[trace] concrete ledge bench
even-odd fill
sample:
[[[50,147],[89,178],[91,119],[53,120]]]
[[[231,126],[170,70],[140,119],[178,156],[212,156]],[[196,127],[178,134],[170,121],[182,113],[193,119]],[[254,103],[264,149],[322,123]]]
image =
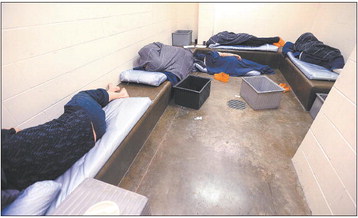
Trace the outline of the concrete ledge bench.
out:
[[[149,97],[153,102],[141,118],[132,129],[106,163],[95,177],[95,179],[114,185],[118,185],[123,177],[124,177],[130,166],[150,134],[152,130],[168,105],[171,97],[171,86],[170,82],[166,81],[158,87],[154,87],[145,85],[128,83],[120,83],[118,86],[126,88],[131,97]]]

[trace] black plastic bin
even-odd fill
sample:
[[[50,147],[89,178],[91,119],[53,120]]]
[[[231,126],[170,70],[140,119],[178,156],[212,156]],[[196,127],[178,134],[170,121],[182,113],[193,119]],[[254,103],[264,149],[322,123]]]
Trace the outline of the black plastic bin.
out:
[[[199,109],[209,96],[210,95],[211,79],[209,78],[205,78],[197,76],[190,75],[178,83],[173,87],[174,89],[174,99],[176,104],[194,109]]]

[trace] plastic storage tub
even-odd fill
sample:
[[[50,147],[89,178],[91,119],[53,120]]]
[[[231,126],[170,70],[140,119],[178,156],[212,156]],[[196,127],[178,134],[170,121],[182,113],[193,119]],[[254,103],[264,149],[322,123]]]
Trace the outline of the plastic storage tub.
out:
[[[177,30],[176,32],[172,33],[172,45],[175,46],[183,46],[190,45],[192,42],[192,30]]]
[[[325,100],[328,95],[329,94],[321,93],[316,93],[316,98],[310,110],[310,115],[314,120],[317,115]]]
[[[178,83],[173,87],[174,91],[174,99],[176,104],[194,109],[199,109],[209,96],[210,95],[211,79],[209,78],[205,78],[197,76],[190,75]]]
[[[276,84],[272,80],[265,76],[255,76],[253,77],[243,77],[241,87],[240,94],[253,110],[270,109],[278,108],[280,104],[281,99],[284,89]]]

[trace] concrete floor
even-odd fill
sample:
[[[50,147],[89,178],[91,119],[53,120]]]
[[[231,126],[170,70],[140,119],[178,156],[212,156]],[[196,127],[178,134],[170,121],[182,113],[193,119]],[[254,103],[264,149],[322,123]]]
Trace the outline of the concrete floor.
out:
[[[172,101],[162,116],[128,172],[118,186],[138,193],[148,197],[153,215],[304,215],[311,214],[306,202],[294,168],[291,160],[312,122],[312,118],[302,107],[292,92],[284,93],[279,109],[255,111],[248,106],[243,110],[230,109],[226,102],[232,99],[243,100],[240,96],[241,78],[231,77],[229,83],[223,83],[213,79],[211,83],[211,92],[209,97],[200,109],[196,110],[176,105]],[[276,74],[268,76],[277,83],[286,82],[280,72],[276,70]],[[213,77],[207,74],[197,73],[203,77]],[[194,120],[200,116],[203,120]]]

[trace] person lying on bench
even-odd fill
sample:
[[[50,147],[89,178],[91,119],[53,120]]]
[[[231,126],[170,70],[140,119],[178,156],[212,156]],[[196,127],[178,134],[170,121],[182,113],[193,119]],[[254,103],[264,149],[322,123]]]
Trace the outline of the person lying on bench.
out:
[[[264,74],[271,74],[275,72],[268,66],[260,64],[243,58],[239,55],[231,53],[224,52],[220,52],[213,50],[198,50],[194,52],[194,65],[199,71],[208,73],[209,74],[217,74],[222,72],[230,75],[231,76],[250,76]]]
[[[21,190],[38,181],[55,179],[61,175],[94,146],[97,140],[101,138],[106,131],[105,113],[102,108],[106,106],[111,100],[129,97],[126,89],[109,84],[107,90],[101,88],[94,90],[82,91],[73,96],[71,100],[64,106],[64,113],[58,118],[43,124],[21,130],[13,128],[9,129],[2,129],[1,133],[2,147],[1,157],[2,159],[2,190],[9,189]]]

